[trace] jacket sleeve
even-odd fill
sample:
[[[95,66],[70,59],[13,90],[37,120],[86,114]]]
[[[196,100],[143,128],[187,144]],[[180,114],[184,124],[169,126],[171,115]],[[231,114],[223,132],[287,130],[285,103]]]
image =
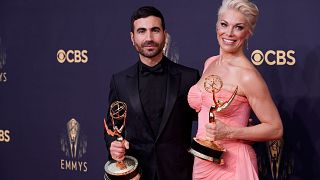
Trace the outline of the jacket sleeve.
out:
[[[107,122],[103,122],[108,126],[108,128],[112,130],[112,126],[111,117],[109,113],[110,111],[110,106],[114,101],[118,100],[117,87],[115,82],[115,76],[113,75],[110,82],[109,100],[108,106],[108,110],[105,115],[105,119],[103,119]],[[117,137],[116,136],[112,136],[107,134],[106,128],[104,128],[104,138],[108,152],[108,156],[110,160],[111,158],[110,151],[110,147],[111,143],[117,139]]]

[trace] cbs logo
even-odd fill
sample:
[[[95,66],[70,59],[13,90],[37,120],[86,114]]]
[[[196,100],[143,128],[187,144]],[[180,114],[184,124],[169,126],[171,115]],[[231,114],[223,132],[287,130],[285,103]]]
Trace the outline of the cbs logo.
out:
[[[296,60],[294,56],[293,56],[295,53],[295,51],[291,50],[286,51],[280,50],[275,50],[277,51],[271,50],[266,51],[268,52],[263,53],[263,52],[259,50],[256,50],[252,52],[251,56],[251,60],[254,65],[260,65],[264,62],[269,65],[294,65],[296,62]]]
[[[61,50],[60,49],[57,53],[57,59],[59,63],[64,63],[66,61],[70,63],[87,63],[88,61],[88,57],[87,55],[88,51],[86,50],[69,50],[67,51]]]
[[[8,130],[4,130],[0,129],[0,142],[10,142],[10,131]]]

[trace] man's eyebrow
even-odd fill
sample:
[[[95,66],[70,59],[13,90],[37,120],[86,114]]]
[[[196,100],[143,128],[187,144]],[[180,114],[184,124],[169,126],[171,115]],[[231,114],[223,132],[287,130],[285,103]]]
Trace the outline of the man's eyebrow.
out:
[[[161,28],[157,26],[155,27],[150,28],[153,30],[160,30]]]
[[[141,28],[137,28],[136,31],[142,30],[146,30],[146,28],[140,27]]]

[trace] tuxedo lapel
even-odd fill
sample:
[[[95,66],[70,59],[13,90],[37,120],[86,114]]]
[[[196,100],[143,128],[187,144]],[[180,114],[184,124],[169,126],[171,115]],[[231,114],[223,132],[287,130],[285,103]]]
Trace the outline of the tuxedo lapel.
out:
[[[180,84],[181,74],[170,64],[173,62],[168,62],[168,77],[167,84],[166,99],[165,106],[162,119],[159,130],[157,136],[156,141],[157,141],[161,134],[164,128],[167,123],[172,110],[176,101],[177,96]]]

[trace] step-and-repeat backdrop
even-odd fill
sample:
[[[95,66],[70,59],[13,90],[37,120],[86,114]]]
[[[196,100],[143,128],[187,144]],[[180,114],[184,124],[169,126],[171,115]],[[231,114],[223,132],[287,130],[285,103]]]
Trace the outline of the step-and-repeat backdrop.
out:
[[[165,17],[170,38],[168,42],[169,51],[165,53],[176,62],[202,70],[205,59],[218,53],[218,45],[216,40],[215,27],[217,10],[221,2],[217,0],[187,1],[149,1],[145,0],[133,1],[81,0],[77,1],[67,0],[50,1],[36,0],[1,0],[0,5],[0,180],[32,179],[37,180],[55,180],[59,179],[72,180],[103,179],[104,165],[107,160],[107,151],[103,138],[103,119],[107,111],[109,80],[112,74],[136,62],[138,57],[130,41],[130,18],[132,11],[143,5],[154,5],[162,11]],[[265,79],[281,115],[284,126],[284,136],[282,140],[254,144],[259,159],[259,175],[261,179],[320,179],[320,156],[320,110],[320,45],[319,0],[300,1],[278,0],[257,1],[261,14],[254,35],[249,41],[246,51],[248,58],[259,70]]]

